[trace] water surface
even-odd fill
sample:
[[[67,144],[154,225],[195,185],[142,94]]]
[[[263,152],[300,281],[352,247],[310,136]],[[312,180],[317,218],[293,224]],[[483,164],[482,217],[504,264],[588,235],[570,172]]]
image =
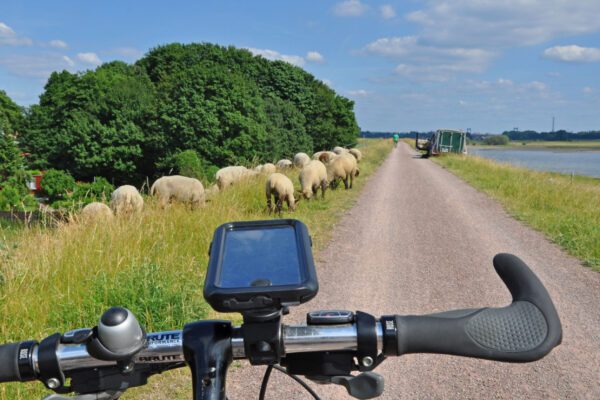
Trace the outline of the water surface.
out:
[[[473,147],[469,147],[467,151],[471,154],[494,160],[511,164],[517,166],[529,168],[541,171],[565,173],[568,174],[585,175],[600,178],[600,150],[564,149],[516,149],[512,148],[492,149],[484,149]]]

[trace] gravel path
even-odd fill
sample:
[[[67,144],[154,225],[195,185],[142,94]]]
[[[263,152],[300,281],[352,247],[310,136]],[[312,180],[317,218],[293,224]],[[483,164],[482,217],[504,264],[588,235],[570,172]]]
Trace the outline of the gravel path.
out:
[[[432,313],[449,309],[507,305],[512,299],[491,265],[492,256],[500,252],[510,252],[522,258],[540,278],[552,296],[563,324],[563,343],[542,361],[530,364],[511,364],[439,355],[410,355],[386,360],[377,370],[385,379],[386,388],[382,399],[463,399],[467,398],[488,399],[531,398],[600,399],[600,274],[589,270],[536,232],[510,217],[497,203],[430,161],[418,158],[407,145],[401,144],[370,179],[354,208],[334,227],[334,240],[316,257],[321,291],[315,300],[295,309],[285,320],[289,323],[302,321],[307,310],[336,308],[365,311],[375,315]],[[230,369],[227,391],[230,399],[257,399],[263,368],[250,368],[244,362],[241,367]],[[267,395],[269,399],[308,399],[312,398],[289,378],[274,371]],[[324,399],[350,399],[343,388],[330,385],[322,386],[311,384]]]

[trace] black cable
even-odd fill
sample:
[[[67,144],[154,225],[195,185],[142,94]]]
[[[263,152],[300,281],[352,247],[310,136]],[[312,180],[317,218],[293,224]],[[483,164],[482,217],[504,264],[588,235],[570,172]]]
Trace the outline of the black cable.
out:
[[[259,396],[259,400],[264,400],[266,393],[267,386],[273,367],[273,365],[269,365],[265,371],[265,373],[262,382]]]
[[[315,400],[321,400],[320,398],[314,390],[308,386],[308,384],[298,377],[289,373],[288,372],[287,370],[277,365],[273,366],[270,366],[283,373],[287,375],[293,379],[297,382],[312,395]],[[265,372],[265,376],[267,376],[266,374]],[[263,400],[262,398],[259,400]]]

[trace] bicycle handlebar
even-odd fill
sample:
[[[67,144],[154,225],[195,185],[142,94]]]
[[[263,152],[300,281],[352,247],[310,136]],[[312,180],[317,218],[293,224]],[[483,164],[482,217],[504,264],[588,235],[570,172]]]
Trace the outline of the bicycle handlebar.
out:
[[[530,362],[542,358],[561,342],[562,336],[561,324],[553,304],[545,288],[532,271],[518,258],[509,254],[498,254],[493,261],[495,269],[513,296],[512,304],[503,308],[488,308],[465,310],[457,310],[421,316],[385,316],[375,322],[377,351],[387,356],[398,356],[410,353],[437,353],[513,362]],[[359,347],[358,322],[341,325],[284,325],[281,336],[284,357],[295,353],[322,352],[356,352]],[[181,367],[185,365],[182,330],[148,333],[146,346],[133,359],[134,365]],[[37,342],[20,342],[0,346],[0,382],[33,380],[40,376]],[[109,366],[116,366],[116,362],[98,360],[89,354],[85,344],[60,344],[56,349],[56,355],[61,371],[68,376],[71,371]],[[243,335],[241,328],[233,328],[231,338],[231,353],[233,358],[246,358]],[[22,377],[22,368],[31,369],[31,374]],[[23,360],[30,360],[30,366],[24,366]]]

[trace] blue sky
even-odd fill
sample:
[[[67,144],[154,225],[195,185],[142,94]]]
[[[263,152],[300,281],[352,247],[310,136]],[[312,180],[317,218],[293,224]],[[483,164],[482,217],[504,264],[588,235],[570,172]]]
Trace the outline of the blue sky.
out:
[[[552,115],[556,117],[556,128],[578,131],[600,129],[600,0],[434,0],[376,1],[356,0],[334,1],[153,1],[135,2],[126,0],[93,2],[19,0],[2,4],[0,11],[0,87],[21,105],[36,103],[48,76],[53,70],[79,71],[94,68],[98,63],[117,59],[132,62],[154,46],[174,42],[208,42],[247,48],[268,58],[285,60],[306,69],[341,94],[354,100],[358,122],[362,129],[391,131],[428,130],[442,127],[469,128],[477,132],[499,132],[516,127],[522,129],[551,130]]]

